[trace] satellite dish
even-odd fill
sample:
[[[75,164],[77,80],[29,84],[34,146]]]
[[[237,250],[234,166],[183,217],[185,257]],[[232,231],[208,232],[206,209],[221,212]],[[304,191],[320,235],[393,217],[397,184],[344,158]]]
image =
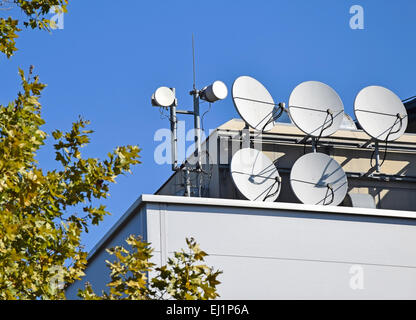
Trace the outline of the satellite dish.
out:
[[[407,112],[405,107],[399,97],[391,91],[383,87],[377,86],[370,86],[361,90],[356,97],[354,104],[354,113],[360,125],[367,134],[373,138],[380,141],[393,141],[402,136],[407,128],[408,122]]]
[[[357,127],[355,123],[352,118],[348,114],[344,114],[342,123],[341,124],[340,129],[349,130],[357,130]]]
[[[253,78],[248,76],[241,76],[235,80],[232,89],[232,96],[235,107],[243,120],[254,129],[258,131],[268,131],[272,129],[274,125],[272,119],[274,109],[276,105],[271,95],[265,87],[260,82]]]
[[[175,94],[172,89],[171,89],[167,87],[161,87],[156,90],[152,96],[152,104],[153,106],[164,107],[168,107],[172,106],[175,102]]]
[[[369,208],[376,209],[376,206],[375,201],[372,195],[370,194],[357,193],[349,192],[344,200],[344,202],[345,206],[354,207],[365,208]]]
[[[339,205],[344,199],[347,193],[348,185],[347,177],[344,171],[337,161],[325,154],[321,153],[310,153],[303,156],[296,161],[292,168],[290,176],[290,181],[292,189],[299,200],[305,204],[328,205],[335,206]]]
[[[289,114],[294,124],[302,131],[306,134],[313,137],[325,137],[333,134],[339,129],[343,120],[344,108],[342,101],[334,89],[323,83],[316,81],[308,81],[300,84],[292,91],[289,100]]]
[[[252,201],[263,201],[272,202],[276,200],[280,192],[281,179],[277,170],[273,162],[262,152],[255,149],[248,148],[244,148],[235,153],[232,159],[230,168],[233,181],[238,190],[242,193],[243,196]]]

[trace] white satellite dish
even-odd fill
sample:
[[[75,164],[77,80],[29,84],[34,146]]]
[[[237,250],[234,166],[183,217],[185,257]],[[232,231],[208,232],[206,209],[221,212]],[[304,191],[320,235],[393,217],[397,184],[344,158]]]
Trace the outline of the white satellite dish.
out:
[[[263,201],[272,202],[276,200],[280,192],[281,179],[277,170],[273,162],[262,152],[255,149],[245,148],[236,152],[233,157],[230,166],[232,178],[235,185],[244,197],[252,201]]]
[[[296,161],[292,168],[290,176],[290,181],[292,189],[299,200],[304,204],[325,205],[337,206],[343,201],[347,193],[348,187],[347,177],[344,171],[337,161],[325,154],[319,153],[310,153],[303,156]]]
[[[399,97],[391,91],[383,87],[377,86],[370,86],[361,90],[356,97],[354,104],[354,113],[360,125],[367,134],[378,141],[393,141],[402,136],[407,128],[408,122],[407,112],[405,107]]]
[[[343,120],[344,108],[342,101],[334,89],[323,83],[316,81],[309,81],[299,84],[292,92],[289,99],[289,113],[293,123],[302,131],[306,134],[313,137],[324,137],[329,136],[336,132],[340,127]]]
[[[276,105],[270,93],[260,82],[253,78],[248,76],[241,76],[235,80],[232,89],[232,96],[235,107],[243,120],[251,127],[258,131],[268,131],[272,129],[274,125],[272,120],[274,109]]]
[[[176,96],[175,98],[175,94],[173,90],[167,87],[160,87],[153,93],[151,101],[153,106],[164,107],[168,107],[172,106],[175,102]]]

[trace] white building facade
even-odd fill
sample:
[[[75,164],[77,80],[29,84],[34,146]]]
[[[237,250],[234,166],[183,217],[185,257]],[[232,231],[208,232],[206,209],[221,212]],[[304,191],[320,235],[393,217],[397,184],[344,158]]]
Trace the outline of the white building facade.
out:
[[[224,272],[220,277],[219,293],[222,299],[416,299],[416,168],[416,135],[406,134],[391,146],[380,174],[367,175],[370,150],[355,148],[368,138],[360,130],[342,131],[333,136],[322,140],[321,150],[337,160],[346,172],[349,179],[349,193],[370,194],[374,200],[374,208],[351,207],[347,202],[337,207],[300,204],[294,196],[287,181],[291,166],[302,152],[303,146],[296,143],[302,135],[294,126],[282,125],[276,127],[261,144],[263,150],[275,163],[283,179],[281,194],[276,202],[252,202],[244,200],[232,183],[229,173],[229,160],[234,152],[228,143],[245,127],[241,121],[233,120],[219,128],[208,140],[207,145],[214,143],[218,151],[212,173],[203,197],[182,197],[181,173],[174,174],[155,195],[142,195],[90,253],[85,278],[67,288],[67,298],[76,298],[77,291],[84,286],[85,281],[90,282],[97,293],[105,289],[109,279],[109,272],[105,262],[110,256],[105,252],[106,248],[125,244],[125,239],[131,234],[140,235],[155,248],[154,261],[162,266],[172,253],[186,246],[185,237],[193,237],[209,255],[206,260],[207,264]]]

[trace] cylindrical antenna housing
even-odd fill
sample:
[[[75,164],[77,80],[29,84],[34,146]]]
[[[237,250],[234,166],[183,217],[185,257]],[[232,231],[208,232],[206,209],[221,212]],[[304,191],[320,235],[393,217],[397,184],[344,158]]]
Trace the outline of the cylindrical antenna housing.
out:
[[[228,94],[228,90],[225,84],[221,81],[215,81],[214,83],[209,86],[208,86],[201,90],[200,95],[201,99],[212,103],[218,101],[218,100],[222,100],[226,98]]]
[[[161,87],[156,90],[152,96],[151,101],[151,102],[153,106],[162,107],[169,107],[175,104],[176,104],[176,99],[174,90],[170,88],[166,87]]]

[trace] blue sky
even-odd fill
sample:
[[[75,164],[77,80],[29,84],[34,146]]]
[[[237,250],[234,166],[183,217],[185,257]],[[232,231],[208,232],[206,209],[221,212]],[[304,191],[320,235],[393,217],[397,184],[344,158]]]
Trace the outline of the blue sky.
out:
[[[164,85],[176,88],[179,105],[184,109],[191,106],[192,100],[188,93],[192,88],[192,62],[191,35],[196,35],[197,86],[201,88],[215,80],[223,80],[230,90],[234,79],[242,75],[250,75],[261,81],[269,90],[276,101],[286,101],[294,87],[303,81],[314,80],[325,82],[336,90],[342,99],[347,113],[353,116],[352,107],[355,96],[364,86],[381,85],[393,90],[402,99],[416,95],[416,81],[415,44],[416,22],[414,18],[416,2],[412,0],[387,1],[371,0],[345,1],[323,0],[191,1],[148,1],[70,0],[63,30],[56,30],[51,34],[39,31],[23,32],[17,43],[19,50],[11,60],[0,57],[0,103],[5,104],[14,99],[19,87],[18,66],[26,70],[33,64],[42,81],[49,84],[42,97],[43,115],[47,122],[43,129],[50,134],[55,128],[66,129],[81,115],[92,122],[91,127],[94,131],[91,145],[84,149],[84,156],[101,157],[118,145],[137,144],[142,148],[142,164],[135,168],[132,175],[121,177],[111,190],[111,198],[104,202],[113,214],[83,238],[86,248],[90,249],[141,194],[155,192],[171,174],[169,165],[161,166],[154,163],[153,152],[158,143],[153,138],[155,131],[169,125],[167,121],[160,119],[159,110],[150,106],[150,96],[157,87]],[[205,128],[214,128],[238,115],[229,96],[225,101],[215,103],[205,118]],[[360,5],[364,8],[365,30],[352,30],[348,24],[352,15],[348,12],[352,5]],[[43,168],[52,168],[55,164],[50,142],[37,156]],[[189,117],[186,128],[191,129],[192,121]]]

